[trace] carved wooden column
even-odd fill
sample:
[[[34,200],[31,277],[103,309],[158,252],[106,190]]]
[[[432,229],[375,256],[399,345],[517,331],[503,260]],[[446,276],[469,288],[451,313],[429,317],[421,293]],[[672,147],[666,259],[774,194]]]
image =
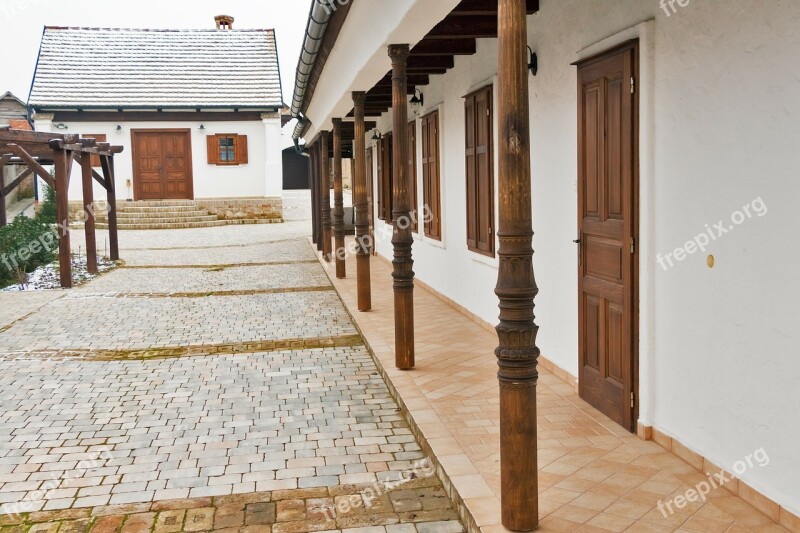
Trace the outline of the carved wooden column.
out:
[[[358,309],[363,312],[371,310],[371,298],[370,247],[370,235],[366,175],[366,141],[365,108],[366,92],[352,92],[355,119],[354,128],[354,204],[357,251],[357,281]]]
[[[323,255],[326,261],[330,261],[332,253],[332,223],[330,201],[330,170],[329,147],[329,132],[325,131],[320,131],[320,179],[322,192],[321,196],[322,208],[323,244]]]
[[[97,252],[95,226],[95,214],[93,192],[93,179],[91,159],[91,154],[87,153],[81,153],[80,160],[82,175],[82,190],[84,213],[84,219],[87,262],[87,271],[92,274],[98,274]]]
[[[495,352],[499,365],[502,523],[506,528],[517,531],[530,531],[538,526],[536,385],[538,380],[537,363],[539,351],[536,345],[537,326],[534,321],[534,298],[538,292],[532,262],[532,221],[526,12],[526,0],[498,0],[499,72],[498,76],[499,144],[499,272],[496,293],[499,299],[500,319],[497,329],[499,345]]]
[[[412,252],[413,239],[410,216],[410,187],[407,160],[408,155],[406,134],[408,122],[407,63],[409,52],[409,44],[389,45],[389,55],[392,61],[392,97],[394,142],[393,143],[393,208],[392,215],[394,227],[392,242],[394,249],[393,272],[394,286],[395,334],[396,366],[400,369],[412,369],[415,363],[414,340],[414,320],[413,297],[414,279]]]
[[[345,247],[344,215],[342,173],[342,157],[341,153],[342,147],[341,130],[342,120],[338,118],[333,119],[333,153],[334,199],[333,224],[335,243],[334,251],[336,268],[336,275],[337,279],[341,279],[346,278]]]

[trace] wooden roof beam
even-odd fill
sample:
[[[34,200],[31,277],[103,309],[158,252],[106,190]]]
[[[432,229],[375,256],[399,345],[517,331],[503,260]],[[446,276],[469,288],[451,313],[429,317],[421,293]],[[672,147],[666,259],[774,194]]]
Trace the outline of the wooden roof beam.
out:
[[[474,16],[452,15],[446,18],[432,29],[426,37],[427,40],[438,39],[466,39],[489,38],[496,38],[498,30],[498,21],[497,16]]]
[[[477,44],[475,39],[422,39],[411,51],[411,56],[415,57],[426,56],[434,56],[450,54],[451,55],[474,55],[477,51]]]

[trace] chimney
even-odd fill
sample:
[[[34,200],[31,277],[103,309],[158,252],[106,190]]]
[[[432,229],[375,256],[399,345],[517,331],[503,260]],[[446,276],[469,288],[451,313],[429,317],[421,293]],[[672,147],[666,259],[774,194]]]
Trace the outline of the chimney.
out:
[[[221,29],[226,30],[232,29],[234,20],[233,16],[223,15],[219,15],[215,17],[216,27],[217,29]]]

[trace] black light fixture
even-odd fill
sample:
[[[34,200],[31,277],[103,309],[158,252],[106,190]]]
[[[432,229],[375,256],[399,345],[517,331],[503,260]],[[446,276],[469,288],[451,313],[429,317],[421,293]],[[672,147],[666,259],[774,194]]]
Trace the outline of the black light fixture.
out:
[[[375,127],[374,132],[372,139],[374,141],[378,141],[382,139],[382,135],[380,131],[376,128]]]
[[[116,131],[118,132],[122,132],[122,128],[123,129],[121,125],[117,125],[116,127]]]
[[[199,128],[200,133],[201,132],[205,132],[206,129],[204,125],[202,123]]]
[[[417,111],[421,110],[424,104],[424,97],[419,89],[415,89],[414,95],[411,97],[410,104],[413,110]]]
[[[528,68],[534,77],[537,75],[538,69],[538,59],[537,55],[529,45],[528,49],[530,53],[530,61],[528,65]]]

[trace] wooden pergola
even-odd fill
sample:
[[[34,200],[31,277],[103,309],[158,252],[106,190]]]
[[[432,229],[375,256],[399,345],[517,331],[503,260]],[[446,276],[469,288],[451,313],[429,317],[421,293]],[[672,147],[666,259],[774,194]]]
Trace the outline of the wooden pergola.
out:
[[[5,197],[28,176],[35,174],[55,190],[57,206],[57,228],[59,247],[60,282],[62,287],[69,289],[72,285],[70,250],[68,188],[74,161],[81,166],[87,259],[87,270],[95,275],[98,271],[95,226],[95,212],[92,180],[97,181],[107,192],[110,259],[119,260],[114,171],[114,155],[123,151],[123,147],[99,142],[92,138],[82,138],[76,134],[64,134],[16,130],[0,126],[0,166],[11,164],[25,165],[27,169],[7,186],[0,189],[0,225],[6,225]],[[97,172],[92,165],[93,156],[99,158],[102,174]],[[52,164],[56,168],[54,177],[43,166]]]
[[[534,321],[534,299],[538,292],[533,269],[530,141],[529,122],[527,16],[539,10],[539,0],[463,0],[415,46],[403,43],[389,44],[387,52],[391,70],[370,89],[352,92],[353,108],[346,117],[353,117],[354,197],[356,236],[358,244],[357,263],[358,311],[370,311],[369,233],[365,135],[367,130],[365,117],[380,116],[391,109],[394,132],[404,132],[408,122],[408,98],[420,86],[428,85],[431,76],[442,75],[455,66],[454,56],[476,54],[476,39],[498,39],[498,144],[497,148],[499,196],[499,271],[495,293],[499,300],[498,346],[495,351],[499,369],[502,524],[513,531],[531,531],[538,526],[536,394],[539,350],[536,344],[538,328]],[[397,134],[392,144],[393,176],[392,238],[396,368],[409,371],[415,367],[413,238],[409,224],[397,224],[413,210],[410,199],[411,179],[407,170],[407,135]],[[345,121],[333,119],[333,132],[321,131],[310,144],[316,242],[329,262],[343,245],[341,226],[341,186],[340,151]],[[350,8],[350,2],[334,12],[321,44],[320,53],[312,72],[301,111],[305,113],[323,69]],[[334,187],[334,210],[330,205],[330,179]],[[337,265],[337,278],[346,276],[343,265]],[[332,172],[330,171],[330,144],[334,147]]]

